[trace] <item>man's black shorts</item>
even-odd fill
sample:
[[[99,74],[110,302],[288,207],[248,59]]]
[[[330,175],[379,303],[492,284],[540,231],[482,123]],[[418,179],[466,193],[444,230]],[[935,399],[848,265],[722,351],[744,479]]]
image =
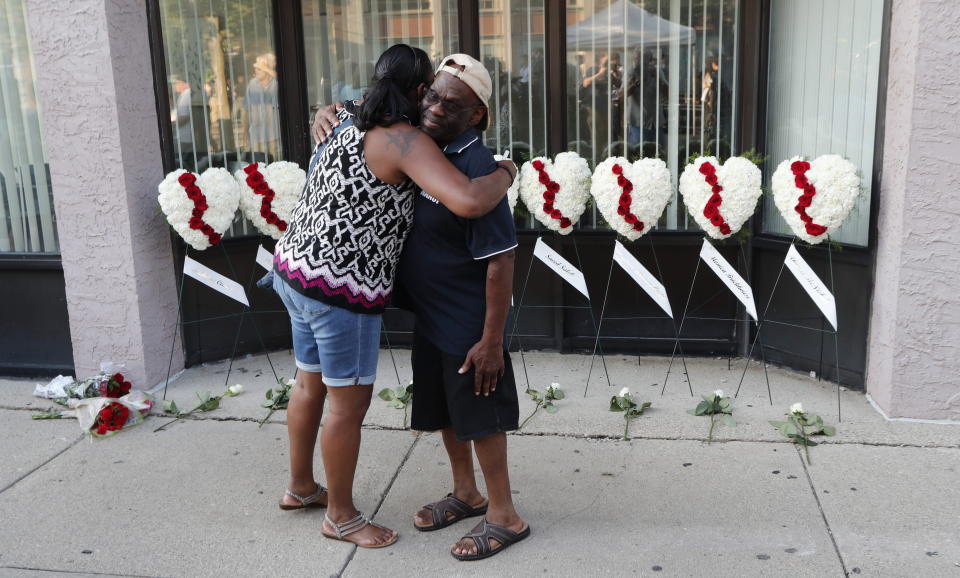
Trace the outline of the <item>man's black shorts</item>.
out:
[[[474,368],[462,375],[458,373],[466,357],[447,354],[416,332],[412,357],[414,390],[411,429],[422,431],[435,431],[452,426],[459,441],[469,441],[479,439],[495,433],[518,430],[519,406],[513,370],[509,354],[504,350],[504,374],[498,381],[496,389],[488,397],[474,395]]]

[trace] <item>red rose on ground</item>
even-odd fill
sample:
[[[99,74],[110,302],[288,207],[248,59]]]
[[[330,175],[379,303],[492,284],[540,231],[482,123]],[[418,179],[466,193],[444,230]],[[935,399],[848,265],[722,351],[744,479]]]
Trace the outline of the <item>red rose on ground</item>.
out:
[[[115,373],[112,377],[113,380],[121,384],[124,380],[124,376],[120,373]]]
[[[97,428],[97,434],[100,435],[104,435],[107,433],[108,429],[106,425],[107,424],[100,424]]]

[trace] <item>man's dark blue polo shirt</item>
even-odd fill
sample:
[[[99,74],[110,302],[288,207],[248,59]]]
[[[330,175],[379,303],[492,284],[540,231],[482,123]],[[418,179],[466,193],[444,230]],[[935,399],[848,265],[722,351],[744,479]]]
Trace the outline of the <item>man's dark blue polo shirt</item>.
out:
[[[482,337],[486,309],[486,278],[488,258],[516,247],[517,243],[513,217],[506,198],[502,199],[493,211],[477,219],[465,219],[457,216],[421,189],[415,201],[414,223],[405,243],[398,268],[396,294],[401,305],[412,309],[416,316],[417,330],[439,349],[452,355],[464,356]],[[484,146],[478,130],[470,129],[444,148],[445,155],[458,169],[471,179],[492,173],[497,167],[492,153]]]

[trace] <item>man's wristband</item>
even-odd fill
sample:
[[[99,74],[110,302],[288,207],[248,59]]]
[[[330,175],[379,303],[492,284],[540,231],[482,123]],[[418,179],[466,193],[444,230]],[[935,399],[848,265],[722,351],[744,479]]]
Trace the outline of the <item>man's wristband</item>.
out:
[[[504,165],[498,163],[497,168],[505,170],[511,178],[511,184],[515,179],[516,177],[514,173],[511,171]]]

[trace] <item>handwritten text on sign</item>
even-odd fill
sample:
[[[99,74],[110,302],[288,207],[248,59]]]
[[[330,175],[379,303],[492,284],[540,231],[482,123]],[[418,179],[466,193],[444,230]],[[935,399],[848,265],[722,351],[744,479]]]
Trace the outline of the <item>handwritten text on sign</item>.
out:
[[[801,256],[792,244],[788,251],[785,262],[786,266],[794,275],[832,326],[837,330],[837,322],[835,300],[833,296],[809,265]]]
[[[743,304],[751,317],[756,321],[758,320],[752,289],[729,262],[705,239],[700,254],[701,258],[708,266]]]
[[[620,242],[615,240],[614,259],[655,302],[673,319],[672,311],[665,288]]]
[[[249,303],[243,287],[238,283],[210,269],[185,255],[183,273],[197,280],[211,288],[249,307]]]
[[[560,276],[562,278],[589,299],[589,296],[584,276],[581,271],[576,268],[560,255],[542,241],[542,238],[538,238],[535,246],[534,255]]]

